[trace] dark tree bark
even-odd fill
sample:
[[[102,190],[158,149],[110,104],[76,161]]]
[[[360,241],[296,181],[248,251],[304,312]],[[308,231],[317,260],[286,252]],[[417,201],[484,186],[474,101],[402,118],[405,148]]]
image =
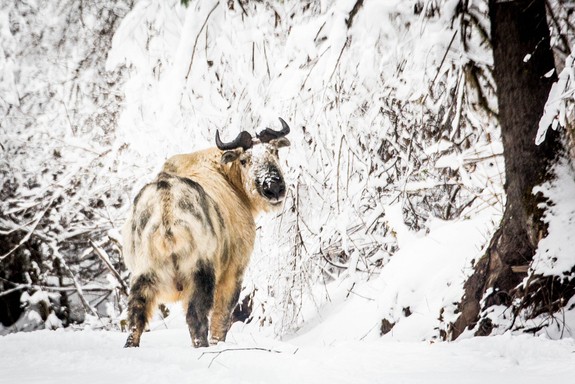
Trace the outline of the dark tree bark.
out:
[[[551,49],[544,0],[526,0],[504,1],[489,0],[494,67],[494,79],[497,85],[497,94],[499,106],[499,117],[504,151],[506,182],[504,187],[507,199],[503,218],[484,255],[475,265],[473,274],[464,285],[465,293],[459,306],[460,316],[450,329],[450,338],[455,339],[467,328],[471,329],[480,322],[476,335],[485,335],[491,332],[492,326],[489,320],[479,321],[480,312],[487,307],[498,304],[509,306],[514,298],[521,294],[516,288],[524,278],[540,239],[546,235],[546,225],[540,220],[543,211],[536,206],[544,199],[532,194],[533,187],[551,178],[550,166],[556,161],[561,144],[555,131],[550,130],[544,144],[535,145],[536,133],[552,83],[556,80],[555,75],[546,78],[545,74],[555,68]],[[487,291],[492,293],[485,297]]]

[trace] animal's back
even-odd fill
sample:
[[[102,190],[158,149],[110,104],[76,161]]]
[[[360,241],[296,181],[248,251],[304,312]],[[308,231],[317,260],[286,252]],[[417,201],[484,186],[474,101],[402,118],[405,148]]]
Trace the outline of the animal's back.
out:
[[[188,154],[176,155],[166,161],[162,171],[196,181],[203,187],[206,193],[215,203],[223,220],[223,232],[227,238],[226,248],[222,260],[217,260],[222,264],[216,266],[216,271],[221,274],[227,268],[244,268],[248,262],[254,246],[256,226],[255,227],[253,207],[247,196],[240,181],[240,177],[220,162],[221,152],[216,147]]]

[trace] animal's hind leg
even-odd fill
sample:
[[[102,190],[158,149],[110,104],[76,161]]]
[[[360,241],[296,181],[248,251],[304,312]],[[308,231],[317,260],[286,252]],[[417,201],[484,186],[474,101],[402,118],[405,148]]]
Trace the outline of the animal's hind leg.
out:
[[[213,305],[215,285],[215,275],[213,266],[209,261],[198,261],[197,269],[193,274],[193,284],[192,293],[187,306],[186,318],[193,346],[196,347],[204,347],[208,346],[208,334],[209,324],[208,315]]]
[[[156,288],[156,276],[152,273],[141,275],[134,279],[131,288],[128,306],[128,318],[130,329],[130,333],[124,347],[138,347],[140,343],[140,338],[151,315],[155,304]]]

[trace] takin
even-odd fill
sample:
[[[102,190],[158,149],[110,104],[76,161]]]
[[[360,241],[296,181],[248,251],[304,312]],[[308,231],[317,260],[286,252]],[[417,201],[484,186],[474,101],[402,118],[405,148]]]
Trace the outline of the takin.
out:
[[[135,198],[130,215],[123,229],[125,263],[132,272],[128,309],[128,320],[130,331],[125,347],[138,347],[142,333],[157,304],[179,301],[183,304],[193,347],[204,347],[224,340],[231,325],[231,313],[238,301],[244,273],[254,246],[256,227],[254,221],[257,215],[281,205],[286,193],[286,187],[279,164],[278,149],[291,144],[286,137],[290,130],[288,124],[280,118],[282,129],[278,131],[267,128],[253,138],[247,131],[242,131],[233,142],[223,143],[216,131],[216,147],[188,154],[176,155],[167,160],[156,179],[142,188]]]

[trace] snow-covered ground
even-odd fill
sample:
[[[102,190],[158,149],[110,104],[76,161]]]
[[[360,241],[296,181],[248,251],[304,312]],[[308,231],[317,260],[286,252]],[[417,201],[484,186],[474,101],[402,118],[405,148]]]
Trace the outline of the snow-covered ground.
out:
[[[219,383],[387,383],[569,383],[575,376],[575,343],[568,323],[562,328],[563,340],[551,340],[559,336],[545,330],[538,336],[508,333],[482,338],[464,334],[461,339],[453,342],[435,341],[441,327],[440,310],[444,306],[443,317],[450,317],[448,303],[460,295],[462,280],[452,276],[464,275],[466,260],[454,261],[461,254],[471,257],[479,253],[486,224],[479,214],[474,220],[435,223],[427,235],[417,236],[396,223],[399,241],[406,244],[394,257],[385,272],[367,281],[352,276],[325,287],[326,303],[318,302],[315,310],[303,311],[305,325],[295,332],[280,339],[270,326],[260,327],[258,319],[248,324],[235,323],[225,343],[202,349],[192,349],[182,309],[177,304],[170,306],[170,315],[164,319],[156,318],[142,337],[141,347],[137,349],[122,348],[128,334],[116,331],[97,331],[88,326],[83,330],[67,330],[23,332],[0,337],[0,383],[75,383]],[[395,324],[391,332],[382,337],[379,331],[382,317]],[[410,315],[406,316],[404,306],[410,304]],[[393,216],[394,207],[388,207],[389,215]]]
[[[299,342],[297,338],[283,342],[240,331],[232,332],[228,342],[204,349],[192,349],[186,329],[178,328],[157,330],[144,334],[141,347],[137,349],[122,349],[126,333],[103,331],[41,331],[30,333],[11,334],[0,339],[0,382],[5,383],[81,384],[102,383],[275,383],[387,383],[569,383],[575,376],[575,339],[551,340],[544,337],[502,335],[493,337],[468,339],[449,343],[377,341],[359,341],[337,342],[330,345]]]

